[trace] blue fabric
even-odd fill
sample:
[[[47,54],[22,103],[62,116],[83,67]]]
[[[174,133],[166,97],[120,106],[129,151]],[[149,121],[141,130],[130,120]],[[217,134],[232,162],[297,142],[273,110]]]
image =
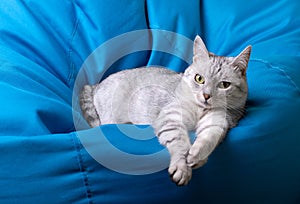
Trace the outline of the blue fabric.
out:
[[[54,0],[48,1],[0,1],[0,132],[0,203],[131,203],[135,202],[152,203],[222,203],[300,203],[300,197],[300,128],[299,124],[300,106],[300,13],[300,2],[291,0],[265,1],[214,0],[190,1],[173,0],[169,1],[152,0],[147,1],[115,0],[92,1],[87,0],[67,1]],[[192,40],[197,34],[201,35],[210,51],[224,55],[236,55],[248,44],[252,44],[253,50],[248,71],[249,93],[246,116],[241,120],[238,126],[230,131],[227,138],[214,152],[205,166],[194,171],[192,180],[188,186],[180,188],[171,183],[165,170],[153,174],[136,176],[119,173],[111,170],[98,163],[85,149],[78,135],[88,135],[97,129],[103,131],[110,141],[125,151],[136,154],[146,154],[161,149],[160,145],[154,140],[138,141],[127,139],[116,125],[109,125],[98,128],[76,131],[72,114],[80,117],[80,112],[75,112],[72,103],[73,90],[76,77],[85,60],[98,47],[110,39],[128,32],[147,28],[168,30],[181,34]],[[174,57],[158,52],[140,52],[123,58],[111,67],[109,74],[125,68],[141,66],[149,64],[158,64],[182,71],[187,64]],[[123,125],[126,130],[134,132],[136,127],[129,125]]]

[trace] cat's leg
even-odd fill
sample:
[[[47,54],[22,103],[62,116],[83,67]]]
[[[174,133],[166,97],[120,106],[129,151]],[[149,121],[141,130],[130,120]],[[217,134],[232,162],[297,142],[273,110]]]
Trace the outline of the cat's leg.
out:
[[[191,167],[187,165],[186,159],[191,145],[187,130],[185,126],[182,122],[182,113],[181,109],[176,106],[172,107],[169,107],[162,110],[159,116],[152,125],[154,127],[156,135],[157,135],[161,144],[165,146],[168,150],[170,154],[170,163],[168,171],[173,182],[174,182],[178,185],[186,185],[190,180],[192,175],[192,171]]]
[[[208,157],[222,140],[225,136],[228,130],[228,125],[225,113],[220,111],[221,112],[215,112],[209,113],[202,118],[198,123],[196,129],[196,134],[197,136],[195,141],[190,149],[188,154],[187,161],[188,165],[193,168],[198,168],[205,164],[208,158]]]
[[[187,165],[187,161],[186,160],[188,152],[191,146],[187,133],[182,132],[177,129],[173,129],[175,130],[166,130],[162,132],[159,135],[159,139],[160,143],[164,145],[168,150],[170,154],[170,163],[168,171],[171,178],[173,182],[180,186],[183,185],[187,185],[187,184],[190,180],[192,175],[192,171],[191,167]]]

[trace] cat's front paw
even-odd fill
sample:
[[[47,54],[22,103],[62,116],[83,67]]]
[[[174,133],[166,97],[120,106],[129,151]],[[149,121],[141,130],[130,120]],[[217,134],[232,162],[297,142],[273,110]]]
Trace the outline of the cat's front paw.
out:
[[[192,169],[198,168],[204,165],[207,161],[207,157],[205,158],[204,159],[201,153],[200,148],[196,148],[194,146],[194,148],[192,147],[189,152],[188,156],[187,157],[187,163],[189,167],[194,168]]]
[[[168,170],[168,171],[173,182],[174,182],[179,186],[187,185],[190,180],[192,176],[192,170],[190,166],[188,166],[185,159],[182,159],[176,162],[171,162],[170,166]]]

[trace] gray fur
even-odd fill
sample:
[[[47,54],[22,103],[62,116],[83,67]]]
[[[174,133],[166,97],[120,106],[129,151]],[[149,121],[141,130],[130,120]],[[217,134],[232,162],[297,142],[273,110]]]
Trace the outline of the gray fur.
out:
[[[81,106],[84,116],[92,128],[101,124],[125,123],[142,124],[152,124],[161,144],[168,148],[171,158],[169,168],[169,173],[173,181],[179,185],[186,185],[191,178],[193,168],[201,167],[206,161],[208,157],[218,144],[225,136],[228,130],[236,125],[243,114],[247,95],[246,71],[251,51],[251,46],[246,47],[237,57],[221,57],[208,52],[201,38],[197,36],[194,42],[194,54],[193,63],[182,73],[178,73],[162,68],[155,67],[149,68],[140,68],[122,71],[112,75],[99,84],[92,86],[88,85],[84,86],[80,98]],[[192,145],[188,136],[188,131],[196,131],[197,138]],[[201,75],[205,82],[196,81],[196,75]],[[231,84],[227,87],[229,81]]]

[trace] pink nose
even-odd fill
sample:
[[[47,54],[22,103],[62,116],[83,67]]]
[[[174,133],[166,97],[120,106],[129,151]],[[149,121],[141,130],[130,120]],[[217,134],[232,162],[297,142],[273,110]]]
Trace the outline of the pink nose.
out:
[[[209,94],[205,94],[205,92],[203,95],[206,101],[211,97]]]

